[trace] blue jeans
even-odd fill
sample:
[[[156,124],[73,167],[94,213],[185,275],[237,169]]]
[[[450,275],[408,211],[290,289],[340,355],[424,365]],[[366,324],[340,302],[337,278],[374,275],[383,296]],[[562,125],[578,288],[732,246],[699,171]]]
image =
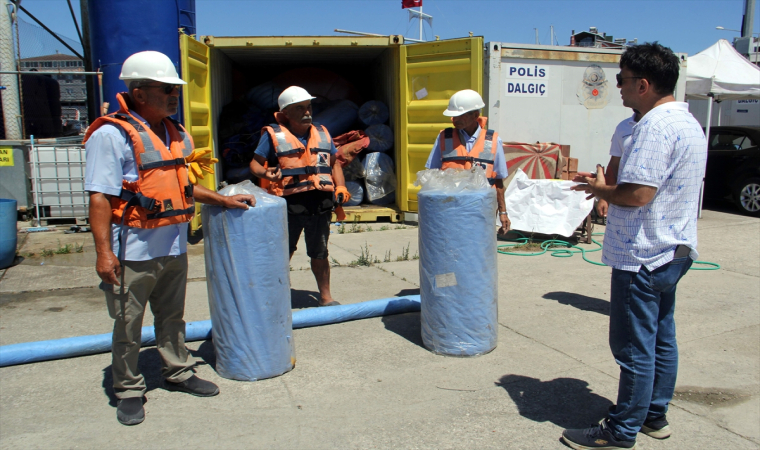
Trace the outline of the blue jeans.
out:
[[[678,364],[678,353],[674,317],[676,285],[692,264],[692,259],[683,256],[651,272],[643,266],[637,273],[613,269],[611,281],[611,300],[609,342],[614,357],[620,368],[620,375],[617,405],[608,415],[609,425],[618,439],[629,441],[634,440],[646,419],[660,417],[666,413],[675,388]]]

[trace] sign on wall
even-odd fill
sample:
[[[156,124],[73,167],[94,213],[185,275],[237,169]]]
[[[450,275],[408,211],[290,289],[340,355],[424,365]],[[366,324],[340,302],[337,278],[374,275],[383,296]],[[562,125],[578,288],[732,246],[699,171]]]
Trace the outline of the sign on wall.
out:
[[[524,97],[548,97],[548,83],[549,67],[541,65],[521,64],[503,64],[502,69],[505,75],[506,81],[505,88],[503,95],[507,96]]]
[[[7,147],[3,146],[5,147],[0,147],[0,166],[14,166],[13,147]]]

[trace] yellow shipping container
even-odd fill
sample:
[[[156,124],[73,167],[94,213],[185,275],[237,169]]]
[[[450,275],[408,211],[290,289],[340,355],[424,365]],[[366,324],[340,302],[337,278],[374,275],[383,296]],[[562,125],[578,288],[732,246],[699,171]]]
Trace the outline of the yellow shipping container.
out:
[[[422,170],[438,132],[451,124],[442,114],[452,93],[462,89],[472,89],[483,94],[483,37],[474,37],[422,43],[406,44],[402,36],[377,37],[352,36],[215,37],[202,35],[198,40],[181,34],[182,76],[189,83],[182,95],[185,125],[193,137],[197,148],[211,148],[216,156],[219,146],[216,122],[224,106],[233,101],[234,82],[232,69],[254,83],[263,82],[284,71],[304,67],[313,67],[333,70],[359,86],[374,99],[384,101],[390,109],[389,125],[394,133],[394,156],[397,181],[396,208],[358,206],[346,208],[348,219],[368,220],[388,216],[393,221],[401,220],[403,212],[417,212],[417,187],[413,186],[417,171]],[[219,182],[212,174],[200,182],[214,190]],[[201,225],[198,214],[191,225],[194,231]]]

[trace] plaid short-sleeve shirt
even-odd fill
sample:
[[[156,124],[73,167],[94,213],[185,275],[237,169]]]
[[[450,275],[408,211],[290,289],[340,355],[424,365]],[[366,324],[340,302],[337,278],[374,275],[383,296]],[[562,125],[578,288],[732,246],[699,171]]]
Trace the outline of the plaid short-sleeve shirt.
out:
[[[707,153],[707,143],[701,126],[688,110],[688,103],[669,102],[651,110],[634,126],[630,146],[624,149],[618,173],[618,184],[636,184],[656,187],[657,191],[651,202],[641,207],[609,206],[602,259],[604,263],[619,270],[638,271],[642,265],[651,271],[672,261],[676,245],[686,245],[691,248],[690,258],[697,259],[697,220],[700,188],[704,176]]]

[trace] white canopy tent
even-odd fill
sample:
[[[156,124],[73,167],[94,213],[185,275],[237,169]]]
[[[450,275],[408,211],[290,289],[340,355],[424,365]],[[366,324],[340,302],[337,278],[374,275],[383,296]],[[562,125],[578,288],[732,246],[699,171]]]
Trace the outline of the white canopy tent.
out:
[[[692,57],[688,57],[686,91],[686,98],[701,99],[709,99],[706,124],[706,136],[709,140],[713,101],[734,100],[760,98],[760,67],[753,64],[735,50],[727,40],[721,39],[715,44]],[[700,197],[699,217],[701,218],[702,202]]]

